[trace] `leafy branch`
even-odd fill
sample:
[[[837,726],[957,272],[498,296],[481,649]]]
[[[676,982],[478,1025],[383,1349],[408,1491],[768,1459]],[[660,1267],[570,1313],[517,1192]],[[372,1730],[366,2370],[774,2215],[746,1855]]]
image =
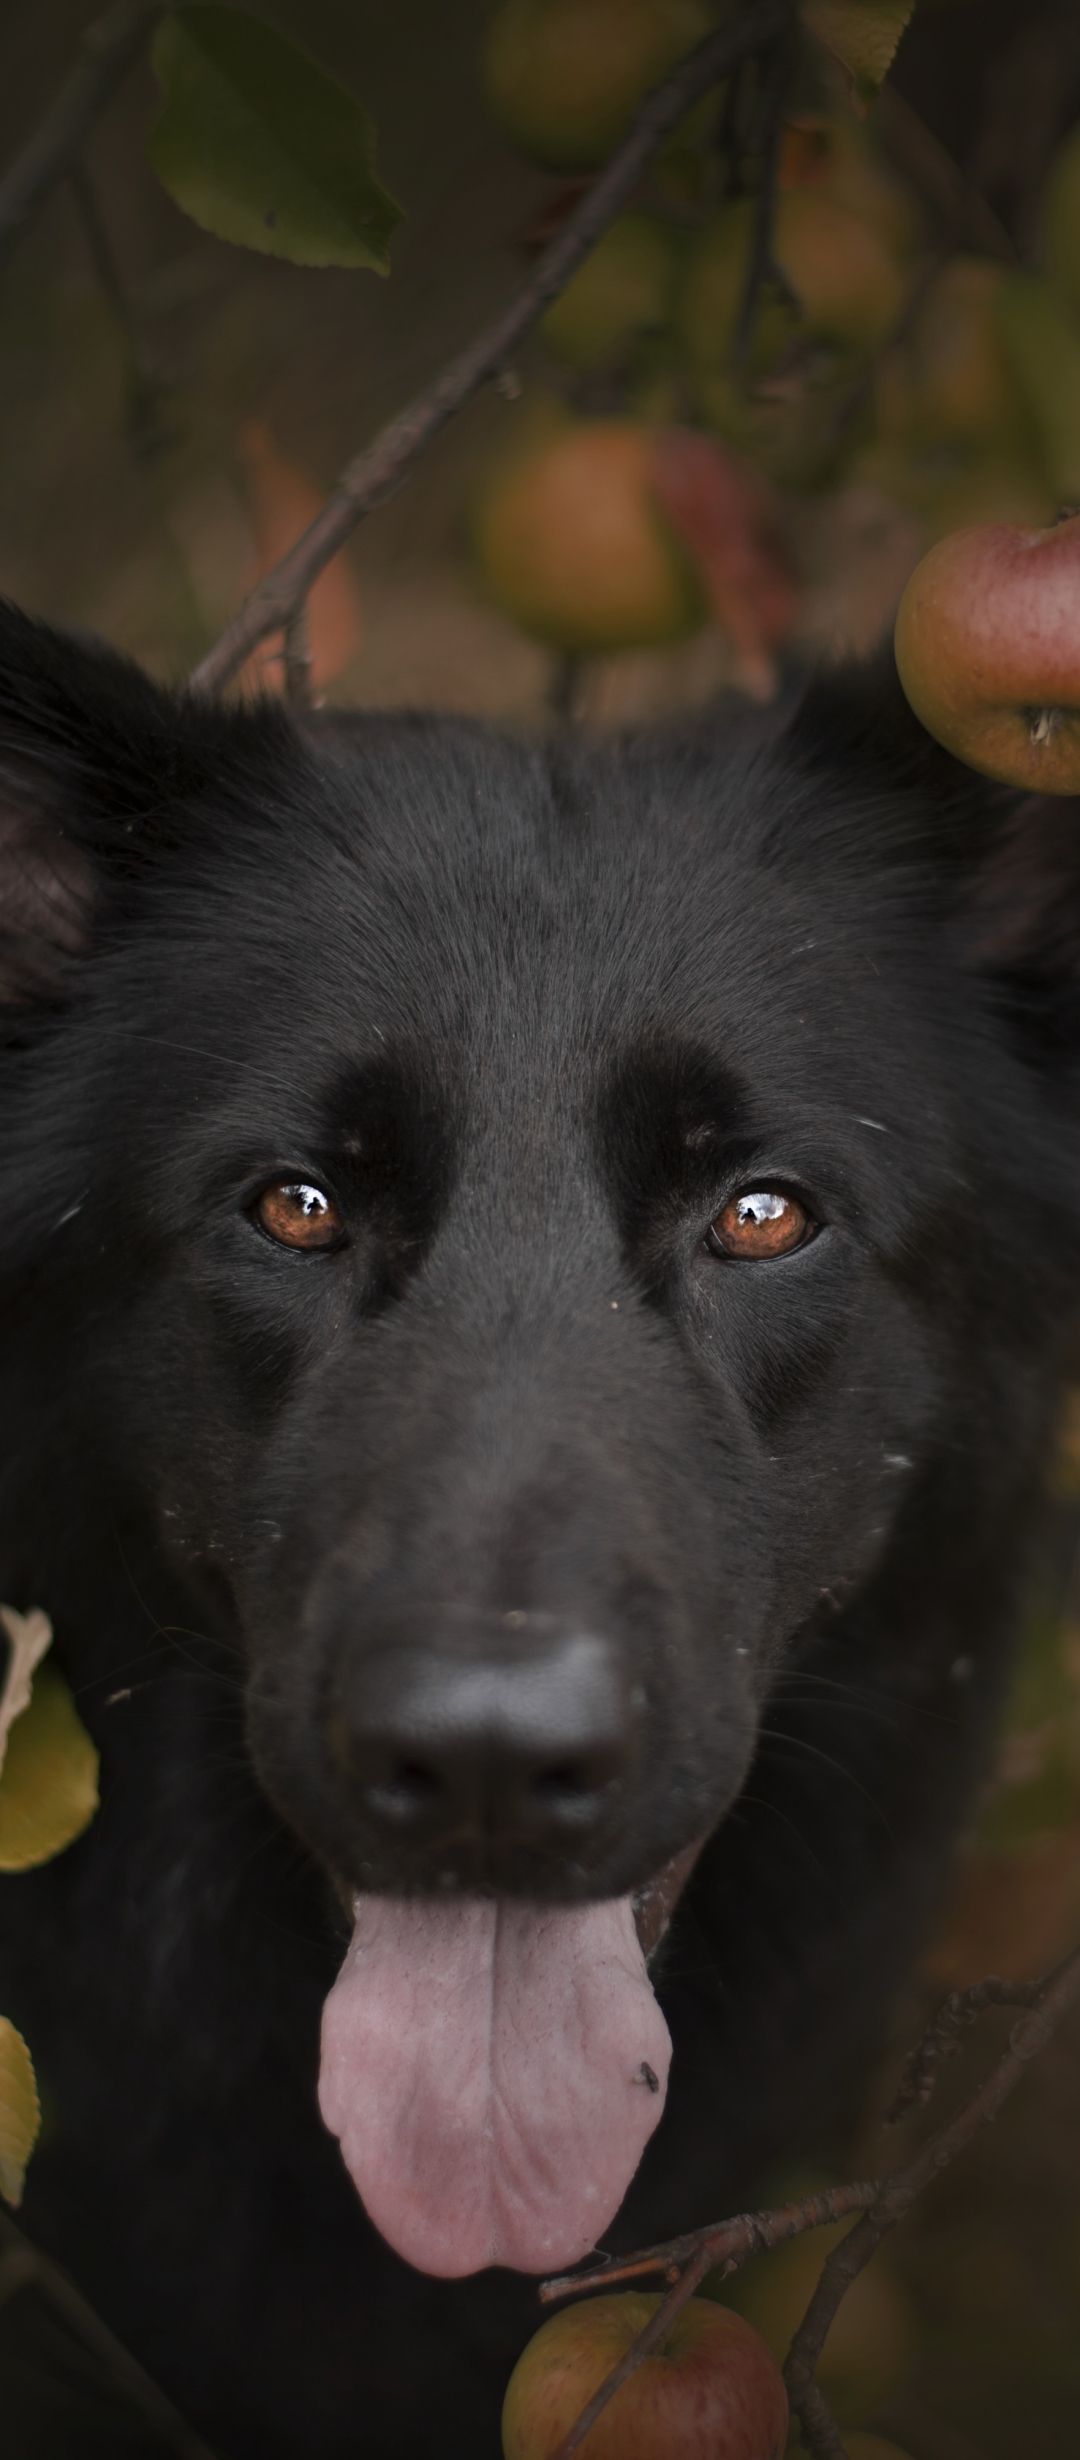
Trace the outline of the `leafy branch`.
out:
[[[571,2460],[615,2392],[652,2350],[662,2345],[676,2319],[708,2272],[730,2275],[748,2259],[806,2231],[861,2213],[861,2219],[827,2257],[807,2311],[793,2338],[783,2369],[791,2410],[799,2418],[805,2447],[819,2460],[845,2460],[843,2441],[814,2378],[825,2341],[842,2299],[884,2237],[905,2216],[915,2198],[998,2113],[1033,2058],[1048,2042],[1057,2024],[1080,1998],[1080,1950],[1078,1946],[1051,1975],[1034,1982],[1008,1982],[992,1977],[947,2000],[929,2031],[910,2055],[887,2123],[893,2123],[914,2103],[928,2100],[942,2063],[959,2045],[960,2033],[990,2005],[1022,2009],[1003,2054],[962,2110],[933,2134],[907,2164],[883,2176],[830,2189],[774,2210],[740,2215],[624,2258],[604,2262],[588,2273],[551,2278],[540,2287],[542,2304],[658,2274],[669,2284],[667,2295],[564,2437],[551,2460]]]
[[[433,437],[489,381],[500,378],[521,341],[561,291],[637,186],[663,143],[697,100],[751,53],[764,53],[790,26],[794,14],[789,0],[758,0],[690,51],[646,101],[631,128],[542,256],[510,304],[387,426],[371,446],[348,466],[335,491],[291,550],[258,585],[189,678],[194,689],[211,694],[225,686],[263,640],[290,625],[317,577],[366,514],[396,491]]]

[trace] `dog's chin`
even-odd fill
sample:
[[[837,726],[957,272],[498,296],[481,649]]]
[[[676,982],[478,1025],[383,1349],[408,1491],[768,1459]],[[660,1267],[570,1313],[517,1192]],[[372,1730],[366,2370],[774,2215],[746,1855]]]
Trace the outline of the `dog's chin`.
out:
[[[437,1898],[363,1893],[355,1898],[353,1940],[323,2014],[319,2104],[369,2216],[398,2253],[422,2272],[456,2278],[495,2264],[532,2274],[573,2264],[589,2253],[616,2214],[663,2108],[672,2046],[647,1971],[704,1840],[673,1856],[637,1893],[574,1906],[461,1893]]]

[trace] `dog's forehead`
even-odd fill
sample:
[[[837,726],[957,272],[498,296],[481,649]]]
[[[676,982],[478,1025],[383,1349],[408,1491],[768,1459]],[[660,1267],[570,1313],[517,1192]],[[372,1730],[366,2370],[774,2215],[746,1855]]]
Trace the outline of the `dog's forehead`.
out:
[[[448,730],[426,765],[414,757],[357,765],[332,781],[336,820],[280,893],[286,970],[302,972],[317,944],[319,974],[338,1026],[384,1045],[421,1042],[501,1065],[511,1038],[520,1064],[538,1052],[615,1053],[668,1038],[742,1049],[748,1058],[873,1023],[896,1004],[910,1015],[911,936],[891,913],[885,955],[872,956],[874,896],[844,878],[777,858],[776,811],[791,787],[782,752],[705,763],[618,748],[580,756],[570,767],[536,750]],[[327,1013],[320,999],[310,1012],[316,1034]]]

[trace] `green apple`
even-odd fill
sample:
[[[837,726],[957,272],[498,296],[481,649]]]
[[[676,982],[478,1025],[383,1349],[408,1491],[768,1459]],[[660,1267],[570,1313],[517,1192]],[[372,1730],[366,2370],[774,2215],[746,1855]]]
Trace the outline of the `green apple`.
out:
[[[570,283],[541,320],[540,332],[554,355],[583,372],[602,365],[642,334],[662,328],[669,317],[678,249],[669,228],[645,215],[630,214],[613,221]]]
[[[589,652],[663,643],[692,629],[702,613],[701,593],[689,561],[661,512],[651,484],[652,430],[632,420],[572,421],[497,472],[480,505],[475,533],[480,569],[491,596],[525,630],[559,648]]]
[[[710,32],[714,19],[704,0],[504,0],[489,25],[483,57],[484,88],[494,118],[507,137],[531,159],[551,169],[574,172],[601,165],[624,134],[645,95],[684,53]]]

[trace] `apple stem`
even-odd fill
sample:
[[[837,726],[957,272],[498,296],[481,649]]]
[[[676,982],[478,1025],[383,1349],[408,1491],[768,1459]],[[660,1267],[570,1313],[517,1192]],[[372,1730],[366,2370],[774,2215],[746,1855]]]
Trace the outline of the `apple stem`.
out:
[[[1030,740],[1033,745],[1042,748],[1050,744],[1060,724],[1062,713],[1060,709],[1052,706],[1045,706],[1033,712],[1030,723]]]

